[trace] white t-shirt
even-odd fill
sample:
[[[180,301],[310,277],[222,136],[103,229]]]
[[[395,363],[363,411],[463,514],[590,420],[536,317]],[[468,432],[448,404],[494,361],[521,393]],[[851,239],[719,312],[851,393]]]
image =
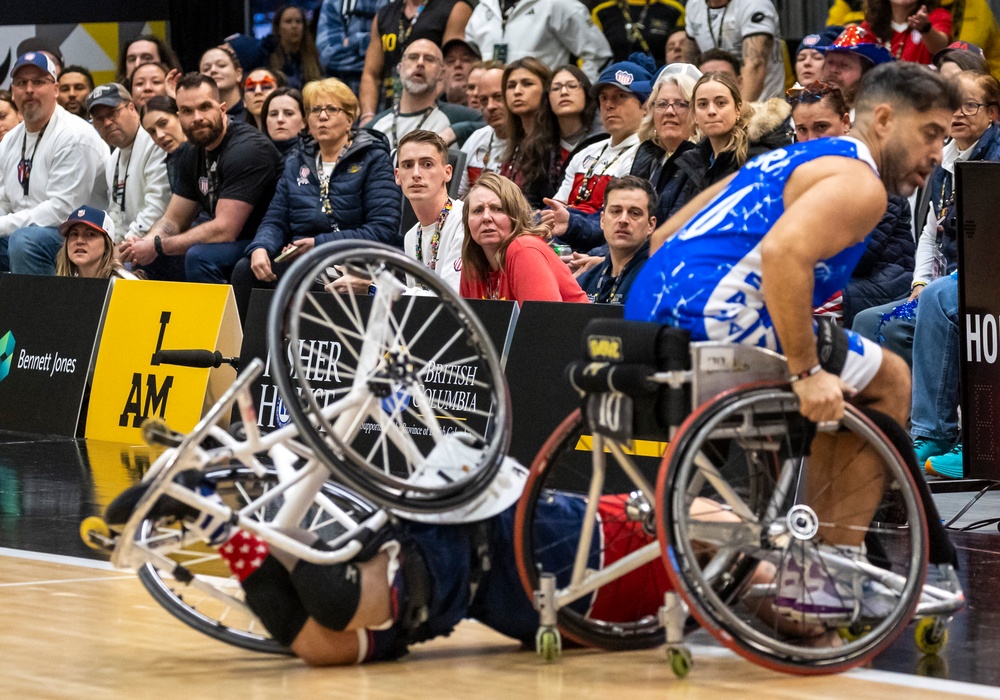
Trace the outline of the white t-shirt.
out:
[[[462,200],[453,200],[453,204],[440,233],[437,258],[434,270],[450,288],[458,293],[461,276],[462,246],[464,235],[464,227],[462,219],[463,204]],[[422,242],[420,261],[429,268],[433,255],[431,243],[436,227],[436,221],[427,226],[421,226],[419,222],[404,234],[404,251],[408,257],[415,258],[418,238],[418,232]]]
[[[464,198],[475,181],[484,172],[499,172],[505,147],[506,141],[496,136],[493,127],[487,125],[472,133],[466,141],[461,150],[467,155],[466,167],[460,175],[461,179],[458,195]]]
[[[719,48],[731,52],[742,60],[742,44],[746,37],[763,34],[774,37],[774,46],[768,62],[768,68],[760,101],[773,97],[783,96],[785,75],[779,18],[772,0],[732,0],[723,8],[709,9],[706,0],[689,0],[686,6],[685,28],[688,36],[697,43],[699,50],[703,52],[713,48]]]
[[[419,129],[429,130],[436,133],[440,133],[451,126],[450,119],[436,106],[428,112],[426,110],[408,114],[401,113],[397,116],[391,111],[376,121],[371,128],[385,134],[389,140],[393,153],[398,146],[398,141],[412,131]]]

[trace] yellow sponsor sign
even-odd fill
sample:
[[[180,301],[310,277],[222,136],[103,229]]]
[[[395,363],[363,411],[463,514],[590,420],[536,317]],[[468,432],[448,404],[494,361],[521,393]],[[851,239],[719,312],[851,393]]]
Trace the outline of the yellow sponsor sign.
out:
[[[626,454],[634,456],[661,458],[670,443],[663,441],[637,440],[633,440],[629,446],[624,446],[623,450]],[[575,449],[579,451],[585,451],[590,452],[593,448],[593,436],[589,435],[582,435],[578,440]],[[605,447],[604,452],[610,452],[609,448]]]
[[[155,416],[163,419],[175,430],[189,432],[201,417],[210,381],[213,395],[219,394],[234,377],[233,369],[226,367],[214,370],[152,364],[157,350],[191,349],[218,350],[225,355],[238,355],[242,338],[231,288],[227,285],[218,285],[122,280],[114,285],[101,337],[87,418],[86,438],[133,444],[141,443],[141,426],[145,419]]]

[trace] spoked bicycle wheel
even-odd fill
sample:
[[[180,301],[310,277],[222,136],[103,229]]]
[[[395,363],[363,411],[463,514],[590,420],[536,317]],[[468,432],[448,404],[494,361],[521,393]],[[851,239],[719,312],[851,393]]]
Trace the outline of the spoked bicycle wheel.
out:
[[[347,486],[387,507],[421,514],[448,511],[468,503],[488,487],[506,454],[510,433],[510,408],[505,378],[496,352],[481,323],[464,301],[424,266],[395,249],[376,244],[343,241],[317,248],[293,266],[281,281],[273,303],[268,333],[273,372],[289,412],[306,442]],[[342,294],[334,290],[334,281],[343,273],[357,283]]]
[[[558,625],[561,632],[578,643],[610,650],[627,650],[653,647],[663,643],[665,634],[656,614],[671,586],[656,545],[652,502],[639,493],[639,487],[620,467],[621,456],[651,485],[663,443],[642,443],[644,456],[617,454],[603,450],[599,454],[607,468],[603,484],[598,486],[599,504],[593,519],[593,534],[586,534],[588,496],[594,483],[594,442],[579,409],[568,416],[547,441],[536,458],[515,515],[515,548],[520,578],[529,598],[539,587],[539,573],[555,574],[557,589],[564,589],[571,584],[574,563],[580,555],[587,571],[602,574],[628,554],[643,552],[645,563],[604,583],[599,588],[558,609]]]
[[[723,644],[752,661],[773,669],[800,674],[836,673],[864,663],[892,642],[910,621],[920,596],[928,560],[925,514],[913,478],[896,448],[863,412],[849,404],[840,424],[816,431],[798,412],[798,398],[785,387],[755,386],[733,389],[706,403],[684,423],[664,458],[657,486],[659,538],[670,575],[697,620]]]
[[[147,563],[138,570],[139,579],[155,600],[177,619],[198,631],[220,641],[253,651],[289,655],[291,651],[273,639],[254,614],[246,607],[242,588],[216,550],[203,542],[192,545],[184,545],[170,552],[169,557],[180,569]],[[346,530],[320,503],[324,498],[354,521],[361,522],[375,511],[371,503],[328,481],[302,522],[302,528],[315,533],[328,543]],[[262,478],[244,467],[208,471],[204,478],[216,485],[217,492],[226,504],[235,509],[243,507],[278,485],[277,475],[270,471]],[[183,534],[179,525],[172,521],[145,520],[137,533],[138,541],[146,544],[156,541],[162,546],[175,542],[181,546]],[[270,520],[284,501],[279,496],[256,515],[260,521]]]

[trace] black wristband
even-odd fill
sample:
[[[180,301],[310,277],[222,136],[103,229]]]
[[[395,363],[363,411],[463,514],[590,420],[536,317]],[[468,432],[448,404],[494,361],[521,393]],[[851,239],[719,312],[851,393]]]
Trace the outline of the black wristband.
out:
[[[155,251],[158,256],[165,256],[164,251],[162,245],[161,237],[159,235],[155,235],[153,240],[154,246]]]

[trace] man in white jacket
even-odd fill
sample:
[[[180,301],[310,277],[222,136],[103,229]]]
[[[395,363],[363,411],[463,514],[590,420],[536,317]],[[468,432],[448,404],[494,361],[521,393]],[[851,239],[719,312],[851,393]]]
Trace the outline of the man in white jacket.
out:
[[[54,275],[56,254],[64,243],[57,229],[81,203],[100,208],[107,203],[107,185],[104,171],[107,148],[90,124],[57,105],[57,66],[51,58],[40,52],[28,52],[18,58],[11,73],[12,96],[25,121],[8,132],[0,145],[0,270],[23,274]]]
[[[578,0],[480,0],[466,26],[466,41],[479,50],[484,59],[495,59],[507,63],[528,56],[539,59],[552,69],[568,62],[571,55],[582,59],[582,70],[593,82],[613,54],[605,35],[595,26],[585,5]]]
[[[86,99],[86,108],[99,135],[113,149],[105,163],[106,180],[110,198],[106,210],[115,223],[115,246],[127,239],[143,236],[163,214],[171,195],[166,167],[166,153],[156,145],[141,125],[140,116],[129,92],[120,83],[108,83],[93,90]]]

